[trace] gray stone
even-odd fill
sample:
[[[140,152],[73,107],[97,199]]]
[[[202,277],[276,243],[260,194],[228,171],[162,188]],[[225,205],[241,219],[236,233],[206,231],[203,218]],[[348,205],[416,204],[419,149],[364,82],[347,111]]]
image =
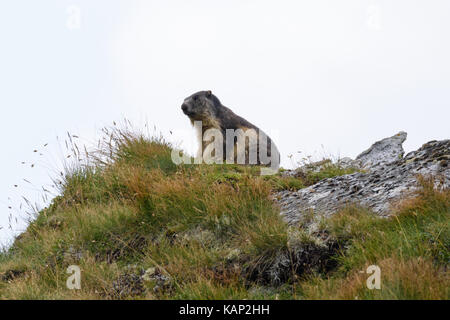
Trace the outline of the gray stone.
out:
[[[143,275],[142,278],[145,281],[151,281],[153,276],[155,275],[156,271],[157,271],[155,267],[153,267],[148,269],[147,269]]]
[[[368,149],[360,154],[356,157],[356,161],[360,166],[362,168],[369,169],[376,166],[382,165],[386,165],[394,162],[402,158],[404,154],[404,151],[402,145],[405,140],[406,140],[407,136],[406,132],[402,131],[391,137],[386,138],[376,142]]]
[[[406,133],[402,132],[394,136],[377,142],[370,148],[358,156],[357,161],[365,170],[355,173],[323,180],[309,187],[295,191],[282,191],[275,194],[275,198],[281,209],[281,213],[289,224],[299,224],[313,212],[315,217],[328,217],[347,204],[357,204],[368,208],[380,216],[389,215],[392,204],[408,196],[418,187],[417,180],[418,175],[432,175],[435,179],[435,185],[445,188],[450,187],[450,140],[436,141],[430,141],[417,150],[409,153],[403,158],[403,152],[402,144],[406,137]],[[355,164],[346,158],[345,164],[349,166]]]
[[[348,157],[344,157],[344,158],[338,160],[338,164],[341,168],[345,169],[352,168],[359,168],[360,166],[360,164],[356,161]]]

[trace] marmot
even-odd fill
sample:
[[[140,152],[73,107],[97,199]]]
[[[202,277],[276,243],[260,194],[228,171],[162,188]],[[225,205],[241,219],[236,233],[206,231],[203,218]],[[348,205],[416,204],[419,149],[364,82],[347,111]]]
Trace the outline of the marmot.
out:
[[[191,122],[194,126],[201,123],[198,134],[199,144],[199,153],[205,160],[205,152],[208,146],[204,141],[212,141],[211,137],[208,138],[206,133],[211,129],[221,133],[222,137],[220,137],[223,147],[218,153],[215,149],[216,154],[211,154],[219,160],[236,163],[269,166],[274,170],[278,169],[280,161],[280,155],[278,150],[272,140],[260,129],[245,119],[237,115],[227,107],[223,106],[219,99],[210,91],[200,91],[186,98],[181,107],[182,111],[190,118]],[[215,141],[217,137],[213,134]]]

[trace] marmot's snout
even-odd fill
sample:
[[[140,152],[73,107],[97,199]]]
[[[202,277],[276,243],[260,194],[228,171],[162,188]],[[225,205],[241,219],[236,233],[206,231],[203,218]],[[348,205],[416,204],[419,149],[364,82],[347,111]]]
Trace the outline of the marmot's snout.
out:
[[[189,115],[189,106],[185,103],[183,103],[181,107],[182,110],[184,114]]]

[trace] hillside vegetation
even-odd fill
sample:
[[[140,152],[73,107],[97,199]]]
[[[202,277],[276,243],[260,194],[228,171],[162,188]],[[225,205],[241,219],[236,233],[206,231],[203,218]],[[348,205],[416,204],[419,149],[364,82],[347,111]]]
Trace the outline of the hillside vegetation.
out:
[[[380,218],[364,208],[348,207],[320,223],[319,233],[313,236],[298,226],[288,226],[283,220],[271,194],[277,190],[302,188],[325,178],[352,172],[331,163],[317,172],[313,170],[299,177],[259,176],[259,168],[230,165],[174,165],[171,159],[171,146],[161,138],[149,139],[142,135],[114,129],[109,134],[109,143],[93,154],[87,154],[87,160],[69,167],[58,182],[61,194],[53,200],[49,207],[41,211],[25,232],[16,239],[12,247],[0,254],[0,298],[5,299],[448,299],[450,283],[448,270],[450,246],[450,190],[436,190],[426,178],[421,179],[421,188],[415,197],[398,205],[390,218]],[[366,267],[376,264],[381,268],[381,290],[369,290],[366,285]],[[66,287],[67,269],[72,264],[81,268],[81,290],[70,290]]]

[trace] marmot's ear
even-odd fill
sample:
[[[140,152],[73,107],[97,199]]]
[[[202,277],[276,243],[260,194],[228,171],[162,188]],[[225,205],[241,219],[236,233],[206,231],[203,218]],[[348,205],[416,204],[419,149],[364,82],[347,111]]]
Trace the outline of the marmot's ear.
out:
[[[208,97],[211,97],[212,93],[211,90],[209,90],[206,92],[206,96]]]

